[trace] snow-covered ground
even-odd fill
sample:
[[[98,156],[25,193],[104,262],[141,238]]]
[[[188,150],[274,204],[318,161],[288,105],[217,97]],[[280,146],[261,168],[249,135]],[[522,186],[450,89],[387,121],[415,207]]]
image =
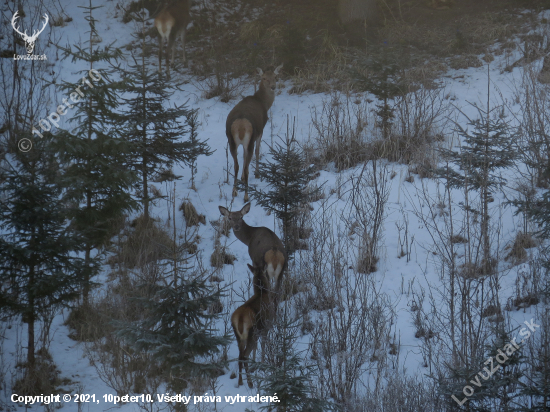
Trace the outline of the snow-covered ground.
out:
[[[390,298],[396,315],[395,323],[392,327],[400,341],[399,361],[409,374],[426,373],[409,308],[412,295],[405,289],[411,284],[427,288],[440,282],[438,262],[429,232],[415,213],[427,207],[420,193],[423,184],[428,193],[434,194],[443,186],[436,180],[415,178],[412,183],[404,181],[408,175],[406,166],[391,163],[386,166],[396,175],[388,182],[390,189],[386,209],[378,270],[372,274],[379,290]],[[189,107],[198,108],[200,123],[199,138],[206,141],[215,152],[210,157],[199,157],[195,191],[189,188],[190,169],[176,166],[174,173],[185,177],[177,183],[177,204],[188,198],[206,218],[207,224],[199,227],[201,253],[207,268],[214,246],[214,228],[207,222],[219,219],[219,204],[238,211],[244,204],[242,194],[232,200],[231,186],[225,183],[226,151],[225,121],[228,113],[237,101],[223,103],[215,99],[204,99],[196,81],[191,79],[167,104],[188,102]],[[502,70],[507,63],[501,55],[488,66],[450,71],[441,79],[448,101],[473,119],[478,113],[468,102],[485,107],[489,85],[491,105],[504,105],[510,116],[519,110],[515,96],[522,82],[522,67],[514,68],[510,73]],[[68,378],[74,383],[69,387],[84,394],[94,394],[99,403],[86,403],[79,406],[84,411],[100,411],[112,409],[113,403],[104,401],[104,395],[117,394],[101,380],[85,354],[84,344],[71,340],[64,322],[67,311],[56,316],[52,326],[50,352],[63,377]],[[290,81],[280,82],[264,134],[262,153],[267,154],[267,145],[285,134],[287,116],[296,117],[296,135],[303,143],[314,136],[311,123],[312,111],[330,97],[324,94],[289,94]],[[134,23],[121,24],[116,2],[105,1],[97,16],[103,45],[116,40],[116,46],[122,46],[131,40]],[[50,27],[61,45],[72,44],[86,38],[87,24],[77,1],[60,0],[63,10],[74,19],[64,27]],[[505,207],[506,195],[513,198],[513,190],[509,187],[495,196],[492,206],[494,216],[500,215],[500,249],[513,240],[521,225],[520,218],[513,215],[513,208]],[[233,282],[236,289],[248,282],[247,264],[249,260],[247,247],[231,235],[227,242],[228,250],[237,257],[234,265],[226,265],[222,270],[223,284]],[[249,389],[246,385],[236,389],[236,381],[227,373],[219,378],[217,395],[223,400],[217,409],[227,411],[242,411],[247,407],[255,407],[256,403],[226,403],[224,396],[256,395],[257,389]],[[5,381],[10,382],[15,360],[21,352],[26,333],[22,326],[14,323],[4,330],[4,362],[9,365]],[[332,201],[338,206],[337,194],[330,191],[359,170],[361,166],[339,173],[323,170],[315,183],[324,184],[325,199],[313,203],[315,217],[322,203]],[[79,79],[75,72],[85,67],[66,60],[57,60],[53,45],[40,44],[54,70],[64,81],[77,83]],[[264,210],[253,203],[250,213],[244,218],[251,226],[266,226],[280,233],[273,216],[267,216]],[[509,272],[501,278],[501,300],[515,293],[518,268],[503,262],[500,269]],[[409,260],[397,256],[400,250],[398,225],[402,225],[408,219],[409,238],[413,236]],[[516,325],[533,318],[533,306],[523,311],[512,311],[511,317]],[[164,223],[168,218],[167,202],[159,201],[151,213]],[[120,406],[121,412],[138,410],[135,402]],[[229,353],[230,359],[238,358],[237,345],[232,342]],[[253,80],[249,79],[243,95],[253,94]],[[186,224],[179,212],[176,216],[176,226],[181,229]],[[58,103],[54,98],[43,117],[54,111]],[[514,171],[507,171],[508,186],[512,186],[515,178]],[[450,124],[443,132],[450,143],[452,133]],[[455,120],[465,126],[466,118],[459,114]],[[77,410],[77,404],[64,405],[64,410]],[[28,411],[43,411],[43,406],[33,405]],[[251,173],[250,183],[263,186]],[[305,346],[310,338],[306,335],[298,340]],[[239,299],[230,307],[230,312],[240,305]],[[188,74],[177,73],[178,78],[187,80]],[[229,369],[234,372],[238,365],[232,361]],[[152,68],[157,63],[154,55],[151,61]],[[456,192],[455,203],[459,202],[460,193]],[[1,64],[12,64],[6,58]],[[166,186],[159,186],[160,191],[166,191]],[[193,59],[192,52],[188,52],[188,58]],[[65,97],[59,94],[58,101]]]

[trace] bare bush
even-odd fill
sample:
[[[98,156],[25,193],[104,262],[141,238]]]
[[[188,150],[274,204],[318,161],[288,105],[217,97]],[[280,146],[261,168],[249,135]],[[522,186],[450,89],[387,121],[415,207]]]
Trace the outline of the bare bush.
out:
[[[301,260],[297,270],[304,285],[305,295],[300,295],[297,308],[304,318],[309,318],[308,314],[312,309],[322,312],[312,319],[307,327],[312,335],[310,350],[319,370],[318,384],[320,393],[325,393],[344,405],[362,382],[363,373],[371,367],[369,362],[377,361],[372,368],[383,367],[388,352],[389,328],[393,314],[388,297],[378,291],[374,279],[359,273],[349,263],[355,256],[356,247],[350,237],[337,235],[346,230],[348,220],[335,214],[331,207],[324,204],[312,223],[313,231],[310,238],[310,259]]]
[[[433,381],[416,376],[408,377],[405,371],[395,371],[384,376],[384,381],[379,391],[375,391],[369,388],[363,396],[351,398],[348,402],[346,411],[353,412],[439,412],[445,410],[444,404],[438,395],[436,385]]]
[[[446,97],[445,89],[441,87],[430,87],[420,86],[406,94],[398,97],[395,106],[395,118],[392,133],[396,142],[394,149],[388,152],[387,160],[410,164],[416,164],[429,168],[437,165],[437,144],[443,141],[442,133],[446,127],[451,109],[449,101]]]
[[[358,235],[359,240],[356,270],[360,273],[370,273],[376,271],[376,265],[378,261],[378,248],[385,215],[385,206],[389,196],[389,173],[386,165],[375,161],[365,163],[357,177],[352,175],[350,182],[352,189],[349,199],[350,209],[344,209],[349,217],[344,219],[348,222],[349,232]]]
[[[183,212],[184,218],[188,227],[193,226],[198,226],[199,223],[206,224],[206,220],[204,214],[198,214],[195,207],[189,200],[184,200],[178,209]]]
[[[349,94],[342,94],[338,92],[333,92],[328,99],[323,101],[321,110],[313,109],[312,114],[312,123],[317,135],[313,136],[314,143],[308,145],[307,151],[315,153],[314,157],[318,164],[325,166],[332,162],[338,170],[350,168],[367,159],[369,153],[365,127],[368,123],[368,113],[366,103],[359,99],[355,99]]]
[[[520,126],[522,141],[522,154],[526,164],[528,167],[527,172],[530,178],[531,184],[538,187],[548,188],[550,183],[550,177],[547,172],[548,165],[550,161],[550,112],[548,109],[550,106],[550,98],[546,86],[540,84],[537,80],[537,74],[532,65],[525,68],[521,85],[518,91],[518,98],[521,108],[520,113],[517,117],[521,127]]]

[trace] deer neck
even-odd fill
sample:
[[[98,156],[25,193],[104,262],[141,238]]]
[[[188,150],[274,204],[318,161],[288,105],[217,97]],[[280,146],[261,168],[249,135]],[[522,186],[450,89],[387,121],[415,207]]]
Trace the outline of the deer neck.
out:
[[[234,230],[234,233],[237,238],[238,239],[242,242],[248,246],[252,237],[254,228],[256,227],[249,226],[243,219],[241,226],[239,230]]]
[[[266,109],[266,111],[268,111],[274,102],[275,92],[268,88],[261,82],[258,90],[255,94],[256,97],[260,99]]]

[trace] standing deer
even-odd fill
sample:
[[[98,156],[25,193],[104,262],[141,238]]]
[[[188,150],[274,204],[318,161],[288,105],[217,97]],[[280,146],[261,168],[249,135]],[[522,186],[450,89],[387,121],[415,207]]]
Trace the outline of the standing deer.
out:
[[[247,361],[251,352],[254,351],[253,358],[255,361],[258,336],[269,328],[271,317],[271,298],[269,288],[269,282],[265,275],[264,269],[247,264],[253,275],[253,281],[254,295],[243,304],[235,310],[231,317],[231,323],[238,343],[239,355],[238,361],[239,371],[238,386],[243,385],[242,372],[243,364],[247,375],[248,385],[251,389],[253,386],[250,375]]]
[[[248,202],[248,181],[249,167],[254,149],[256,143],[256,172],[255,176],[259,177],[258,172],[260,145],[263,131],[268,119],[268,112],[274,101],[275,95],[276,77],[283,65],[282,64],[273,70],[268,69],[264,72],[259,68],[257,68],[258,72],[261,77],[259,88],[254,95],[246,97],[237,104],[229,113],[226,121],[226,133],[228,140],[230,151],[234,161],[234,178],[233,197],[237,196],[237,177],[239,170],[239,166],[237,158],[237,151],[239,146],[243,144],[243,171],[241,179],[245,185],[245,192],[244,201]]]
[[[183,51],[182,61],[186,64],[185,47],[185,38],[187,26],[190,22],[190,6],[191,0],[176,0],[164,7],[160,13],[155,17],[154,24],[158,31],[159,35],[159,73],[161,73],[161,64],[164,40],[167,40],[166,61],[166,68],[167,78],[170,79],[170,65],[174,65],[175,45],[175,40],[178,35],[181,36]],[[171,61],[169,64],[169,54],[172,51]]]
[[[248,252],[254,267],[265,268],[270,283],[275,283],[275,291],[279,292],[282,280],[282,274],[286,267],[288,258],[283,244],[276,234],[266,227],[256,227],[250,226],[243,220],[243,216],[250,211],[250,203],[247,203],[239,212],[231,212],[224,207],[219,206],[220,213],[227,218],[232,229],[236,237],[248,247]]]

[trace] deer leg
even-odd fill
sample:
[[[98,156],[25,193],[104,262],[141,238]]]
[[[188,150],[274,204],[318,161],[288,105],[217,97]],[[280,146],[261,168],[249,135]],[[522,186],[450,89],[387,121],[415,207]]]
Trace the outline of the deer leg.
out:
[[[159,35],[158,39],[159,43],[159,57],[158,55],[159,61],[159,74],[161,74],[161,63],[162,59],[163,43],[163,38]]]
[[[260,133],[257,140],[256,145],[256,153],[255,151],[256,157],[256,166],[255,177],[258,178],[260,177],[259,170],[260,149],[260,148],[262,136],[262,133]]]
[[[248,193],[248,184],[249,170],[249,166],[251,161],[253,150],[249,150],[245,149],[243,154],[244,162],[242,181],[244,182],[245,188],[244,202],[248,202],[249,198]]]
[[[246,349],[243,354],[246,361],[245,366],[245,370],[247,375],[247,379],[249,388],[253,388],[253,384],[251,375],[249,371],[249,357],[251,352],[253,351],[253,358],[255,362],[255,355],[256,351],[257,341],[255,334],[252,329],[250,329]]]
[[[237,155],[237,147],[232,147],[235,146],[230,144],[230,152],[233,158],[234,162],[234,182],[232,196],[235,197],[237,196],[237,178],[239,170],[239,165]]]

